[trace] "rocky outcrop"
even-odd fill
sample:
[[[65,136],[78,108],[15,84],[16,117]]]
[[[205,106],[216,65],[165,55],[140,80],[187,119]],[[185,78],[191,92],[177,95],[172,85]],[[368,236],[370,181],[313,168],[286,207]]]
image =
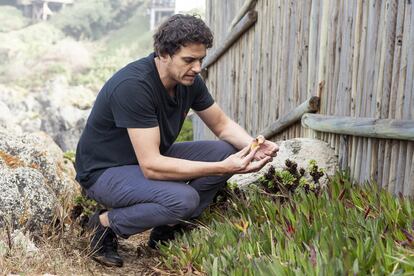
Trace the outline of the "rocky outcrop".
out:
[[[69,196],[77,192],[79,188],[74,180],[75,172],[72,163],[65,159],[61,150],[46,133],[21,134],[15,133],[9,129],[0,129],[0,228],[6,223],[11,223],[14,228],[41,229],[44,224],[50,223],[62,197]]]
[[[57,79],[50,83],[47,89],[36,98],[42,107],[40,114],[41,120],[40,130],[44,131],[50,135],[53,139],[64,151],[71,150],[75,150],[86,121],[95,98],[94,93],[86,88],[81,86],[73,87],[68,86],[64,79]]]
[[[76,149],[76,145],[83,129],[96,95],[91,91],[81,86],[73,87],[68,85],[63,77],[50,82],[40,91],[35,91],[29,92],[21,89],[13,88],[13,89],[0,85],[0,126],[7,128],[12,129],[16,132],[31,132],[42,131],[47,132],[60,147],[64,151]]]
[[[276,170],[281,170],[285,168],[285,161],[288,159],[297,163],[298,167],[307,168],[310,160],[315,160],[319,168],[321,168],[325,171],[325,175],[318,181],[322,185],[326,185],[327,181],[327,175],[333,175],[338,168],[338,160],[337,156],[332,148],[330,148],[328,144],[320,140],[307,138],[298,138],[290,140],[277,142],[279,146],[279,151],[277,155],[274,159],[258,172],[254,173],[233,175],[227,182],[236,183],[241,187],[248,185],[255,182],[263,175],[267,172],[270,166],[274,166]],[[308,178],[312,178],[308,175],[304,176]]]

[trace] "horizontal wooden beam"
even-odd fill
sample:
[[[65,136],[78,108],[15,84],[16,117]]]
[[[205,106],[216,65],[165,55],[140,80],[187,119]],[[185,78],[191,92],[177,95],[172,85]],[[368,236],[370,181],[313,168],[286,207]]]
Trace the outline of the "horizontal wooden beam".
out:
[[[313,96],[294,109],[287,113],[287,114],[280,118],[268,127],[260,132],[263,136],[267,139],[279,133],[288,127],[295,123],[301,119],[303,114],[311,112],[316,112],[319,108],[319,97]]]
[[[214,51],[208,54],[204,61],[202,66],[202,70],[204,70],[210,66],[218,60],[232,45],[237,39],[257,21],[257,11],[251,10],[246,14],[228,34],[221,45],[217,47]]]
[[[414,120],[377,119],[373,118],[359,117],[330,116],[317,114],[305,114],[302,118],[302,124],[303,126],[317,131],[340,134],[376,138],[393,139],[414,141]]]

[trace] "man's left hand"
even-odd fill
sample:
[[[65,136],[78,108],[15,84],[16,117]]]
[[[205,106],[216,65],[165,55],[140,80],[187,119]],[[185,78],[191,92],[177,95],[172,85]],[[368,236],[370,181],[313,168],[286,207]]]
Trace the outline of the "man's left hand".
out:
[[[255,160],[261,160],[267,156],[275,157],[276,156],[279,149],[278,145],[275,143],[271,141],[265,140],[260,146],[256,153],[254,157]]]

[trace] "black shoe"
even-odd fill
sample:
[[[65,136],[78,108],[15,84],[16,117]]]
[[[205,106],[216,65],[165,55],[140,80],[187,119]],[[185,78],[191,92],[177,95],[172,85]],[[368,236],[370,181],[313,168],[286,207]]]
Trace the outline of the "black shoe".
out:
[[[101,264],[108,266],[112,266],[123,267],[123,260],[119,255],[117,251],[118,247],[118,241],[116,235],[111,228],[102,226],[99,220],[99,215],[106,210],[102,211],[99,211],[94,214],[89,221],[89,228],[94,230],[91,240],[90,245],[92,254],[91,257],[96,261]]]
[[[178,233],[179,234],[183,234],[184,232],[188,232],[192,230],[197,227],[196,224],[183,222],[172,226],[165,225],[156,227],[153,228],[150,234],[148,245],[151,248],[156,249],[158,243],[165,245],[168,241],[173,240],[174,240]]]
[[[160,243],[165,245],[168,241],[173,240],[175,237],[176,232],[178,232],[181,228],[179,224],[176,225],[172,226],[170,226],[166,225],[154,227],[151,232],[150,235],[149,239],[148,244],[149,247],[155,249],[157,248],[157,244]]]

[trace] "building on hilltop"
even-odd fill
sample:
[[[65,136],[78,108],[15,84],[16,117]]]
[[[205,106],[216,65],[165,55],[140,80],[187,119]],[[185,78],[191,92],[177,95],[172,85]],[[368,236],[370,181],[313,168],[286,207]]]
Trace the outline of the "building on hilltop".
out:
[[[150,29],[152,30],[156,28],[164,19],[169,17],[173,15],[175,10],[175,0],[152,0],[152,1],[149,8],[150,20]]]
[[[8,0],[6,4],[11,4],[17,6],[22,10],[24,15],[30,17],[35,21],[46,20],[54,13],[60,10],[66,5],[73,4],[74,0],[13,0],[15,1]]]

